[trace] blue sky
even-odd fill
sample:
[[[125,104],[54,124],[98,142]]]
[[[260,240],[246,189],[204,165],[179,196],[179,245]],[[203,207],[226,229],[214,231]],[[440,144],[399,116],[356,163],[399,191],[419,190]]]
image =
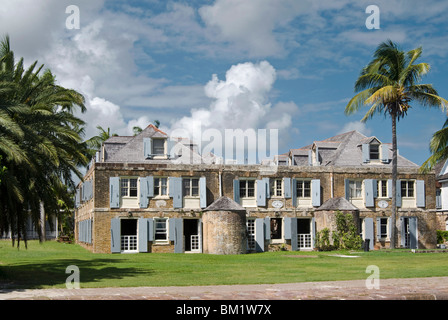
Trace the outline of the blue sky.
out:
[[[353,85],[362,67],[370,61],[373,52],[380,42],[391,38],[406,51],[422,45],[424,54],[420,60],[431,64],[432,70],[423,82],[433,84],[442,97],[448,98],[447,78],[448,28],[446,21],[448,1],[367,1],[323,0],[319,1],[283,0],[146,1],[2,0],[0,11],[0,34],[10,34],[13,50],[29,64],[37,60],[53,71],[61,85],[73,88],[84,94],[89,112],[81,116],[88,124],[86,138],[96,133],[96,126],[100,125],[122,135],[131,135],[134,124],[143,127],[156,119],[161,122],[163,130],[169,131],[178,128],[191,128],[200,119],[205,128],[279,128],[279,153],[355,129],[369,136],[374,135],[384,142],[391,142],[390,119],[378,116],[364,124],[359,122],[366,110],[348,117],[344,115],[345,105],[354,94]],[[428,110],[414,104],[407,117],[398,123],[398,141],[400,154],[420,165],[429,156],[428,144],[432,134],[441,128],[446,118],[445,113],[439,110]],[[366,7],[373,4],[380,8],[380,29],[366,29]],[[66,7],[73,4],[79,8],[80,29],[68,29]]]

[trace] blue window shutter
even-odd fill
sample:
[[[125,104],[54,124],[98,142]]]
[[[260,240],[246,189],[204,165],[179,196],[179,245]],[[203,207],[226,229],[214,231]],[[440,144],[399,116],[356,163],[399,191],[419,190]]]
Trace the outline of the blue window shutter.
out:
[[[266,185],[265,189],[266,187],[266,198],[271,198],[270,191],[270,179],[268,178],[262,178],[263,182],[264,181]]]
[[[76,189],[75,198],[75,208],[78,208],[80,205],[80,189]]]
[[[312,180],[311,181],[312,202],[312,206],[313,206],[317,207],[321,205],[321,196],[320,179],[314,179]]]
[[[347,179],[344,179],[344,183],[345,195],[346,200],[350,201],[350,190],[349,181],[351,180]]]
[[[284,192],[284,198],[287,199],[291,198],[292,194],[291,193],[291,178],[283,178]]]
[[[170,177],[169,180],[169,191],[170,197],[174,198],[173,199],[173,207],[176,208],[182,208],[182,178],[178,177]]]
[[[376,179],[372,179],[373,187],[373,197],[376,198],[378,197],[378,184]]]
[[[148,252],[148,230],[149,232],[148,225],[148,220],[150,219],[143,218],[139,218],[138,221],[138,251],[141,252]]]
[[[309,150],[308,153],[308,165],[311,166],[313,165],[312,154],[312,150]]]
[[[144,159],[151,159],[152,157],[152,139],[150,138],[143,138],[143,153]]]
[[[271,222],[270,217],[266,217],[265,219],[264,217],[264,231],[266,241],[271,239],[270,220]]]
[[[175,221],[175,241],[174,246],[175,244],[174,253],[183,253],[183,219],[181,218],[176,218]]]
[[[297,207],[297,181],[294,177],[292,180],[292,204],[294,208]]]
[[[389,147],[387,145],[383,144],[381,144],[381,161],[384,163],[388,163],[389,161]]]
[[[387,181],[388,197],[391,198],[392,198],[392,181],[393,180],[389,179]]]
[[[176,146],[177,142],[168,138],[167,141],[167,152],[170,159],[172,159],[172,160],[176,158]]]
[[[287,240],[291,239],[291,218],[289,217],[285,217],[284,219],[283,217],[284,231],[284,236],[285,240]]]
[[[148,198],[148,188],[147,179],[146,177],[142,177],[139,179],[140,183],[140,189],[139,204],[140,208],[147,208],[149,203]]]
[[[396,205],[397,207],[401,207],[402,206],[402,202],[401,187],[401,180],[396,180]]]
[[[365,207],[374,207],[374,192],[373,179],[366,179],[364,180],[365,198]]]
[[[147,219],[148,225],[148,241],[154,241],[154,232],[155,234],[154,225],[154,220],[153,218],[149,218]]]
[[[418,240],[417,221],[417,217],[409,217],[409,224],[410,242],[409,240],[410,249],[417,249],[418,247]]]
[[[369,249],[373,251],[375,239],[374,238],[374,223],[373,218],[365,218],[364,221],[364,240],[370,239]]]
[[[200,205],[201,208],[205,208],[207,207],[206,184],[206,177],[200,177],[199,182],[200,203]]]
[[[255,231],[256,251],[259,252],[264,252],[264,219],[262,218],[257,218],[255,221]]]
[[[291,218],[291,250],[293,251],[297,251],[298,249],[298,243],[297,224],[297,218]]]
[[[367,163],[370,162],[370,145],[368,144],[362,144],[362,159],[363,163]]]
[[[110,208],[119,208],[120,206],[120,178],[118,177],[110,177]]]
[[[311,217],[311,227],[312,239],[312,243],[311,243],[313,250],[315,246],[316,232],[316,224],[314,216],[312,219]]]
[[[236,203],[240,203],[240,189],[239,180],[233,180],[233,188],[234,200]]]
[[[177,218],[169,218],[168,221],[168,227],[169,241],[173,241],[173,243],[176,239],[175,228],[175,219]]]
[[[377,240],[381,239],[381,219],[382,218],[378,217],[376,219],[376,234]]]
[[[388,219],[388,227],[389,231],[388,229],[389,232],[388,237],[390,238],[392,234],[392,229],[394,225],[392,223],[392,219],[390,216]]]
[[[121,228],[120,219],[118,218],[114,218],[112,219],[111,220],[111,252],[113,253],[117,253],[121,252]]]
[[[416,206],[419,207],[425,207],[425,184],[424,180],[417,180],[416,183]]]
[[[400,217],[401,231],[401,247],[405,247],[405,238],[406,230],[406,226],[405,222],[404,217]]]
[[[256,180],[256,188],[257,202],[257,206],[261,206],[262,207],[266,206],[266,184],[264,180]]]
[[[148,176],[146,177],[147,189],[148,197],[154,197],[154,177],[152,176]]]

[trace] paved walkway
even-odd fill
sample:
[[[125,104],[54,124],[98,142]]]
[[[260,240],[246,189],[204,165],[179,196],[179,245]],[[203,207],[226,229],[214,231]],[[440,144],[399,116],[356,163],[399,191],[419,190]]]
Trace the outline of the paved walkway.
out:
[[[210,286],[164,287],[103,288],[69,289],[44,289],[24,290],[0,289],[0,300],[316,300],[320,299],[331,300],[448,300],[448,277],[434,277],[430,278],[388,279],[380,279],[380,289],[366,289],[366,280],[315,282],[278,284],[244,285]]]

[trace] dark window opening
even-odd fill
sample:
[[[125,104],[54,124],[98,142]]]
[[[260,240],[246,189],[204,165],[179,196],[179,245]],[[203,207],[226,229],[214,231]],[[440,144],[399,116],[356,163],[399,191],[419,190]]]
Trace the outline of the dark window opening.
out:
[[[137,220],[135,219],[122,219],[121,222],[121,235],[124,236],[137,235]]]
[[[308,219],[297,219],[297,233],[300,234],[309,234],[311,233],[310,224],[310,220]]]
[[[270,222],[271,232],[271,239],[282,239],[282,218],[271,218]]]

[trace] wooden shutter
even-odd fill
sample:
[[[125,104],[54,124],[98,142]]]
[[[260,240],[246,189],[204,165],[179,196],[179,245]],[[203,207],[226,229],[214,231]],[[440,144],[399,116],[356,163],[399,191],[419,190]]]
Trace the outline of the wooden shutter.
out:
[[[401,231],[401,247],[405,247],[405,242],[406,230],[406,226],[404,217],[400,217]]]
[[[381,144],[381,161],[384,163],[388,163],[389,161],[389,147],[387,145],[383,144]]]
[[[206,184],[206,177],[200,177],[199,182],[200,203],[200,205],[201,208],[205,208],[207,207]]]
[[[110,177],[110,208],[119,208],[120,206],[120,178],[118,177]]]
[[[297,206],[297,179],[293,178],[292,179],[292,204],[295,209]]]
[[[183,253],[183,219],[181,218],[172,218],[174,219],[170,219],[170,230],[171,228],[171,220],[173,220],[174,224],[174,237],[175,235],[174,244],[174,253]]]
[[[389,179],[387,181],[388,197],[391,198],[392,198],[392,181],[393,180]]]
[[[370,145],[368,144],[362,144],[362,162],[364,163],[366,163],[370,162]]]
[[[320,179],[314,179],[312,180],[311,181],[312,202],[312,205],[316,207],[320,206],[321,204],[321,196]]]
[[[176,208],[182,208],[182,178],[178,177],[170,177],[169,180],[169,191],[170,197],[174,198],[173,199],[173,207]]]
[[[80,205],[80,189],[76,189],[75,198],[75,208],[78,208]]]
[[[270,179],[268,178],[263,178],[261,179],[265,182],[266,186],[265,185],[266,191],[266,198],[271,198],[270,189]]]
[[[291,239],[291,218],[289,217],[285,217],[284,219],[283,217],[284,231],[284,236],[285,240],[287,240]]]
[[[153,218],[149,218],[147,219],[148,227],[148,241],[154,241],[155,232],[154,227],[154,220]]]
[[[297,218],[291,218],[291,225],[290,223],[291,229],[291,250],[293,251],[297,251],[298,249],[298,243],[297,224]]]
[[[417,180],[416,183],[416,206],[419,207],[425,207],[425,184],[424,180]]]
[[[309,166],[313,166],[312,154],[312,150],[309,150],[308,153],[308,164]]]
[[[382,218],[378,217],[376,219],[376,234],[377,240],[380,240],[381,238],[381,219]]]
[[[112,219],[111,220],[111,252],[113,253],[117,253],[121,252],[121,230],[120,219],[118,218],[114,218]]]
[[[397,180],[396,183],[396,205],[397,207],[401,207],[402,206],[402,202],[401,187],[401,180]]]
[[[417,249],[418,247],[418,238],[417,221],[417,217],[409,217],[409,230],[410,236],[409,241],[410,249]]]
[[[139,218],[138,221],[138,251],[141,252],[148,252],[148,230],[149,232],[148,224],[148,220],[150,219],[144,218]]]
[[[284,198],[287,199],[291,198],[292,195],[291,190],[291,178],[283,178],[284,192]]]
[[[236,203],[240,203],[240,189],[239,180],[235,180],[237,179],[233,180],[233,188],[234,200]]]
[[[154,197],[154,177],[152,176],[147,176],[146,179],[147,189],[147,193],[148,197]]]
[[[344,179],[344,183],[345,195],[346,200],[350,201],[350,190],[349,181],[351,180],[347,179]]]
[[[265,240],[269,240],[271,239],[271,235],[270,222],[271,221],[270,217],[266,217],[265,219],[264,217],[264,232]]]
[[[262,218],[257,218],[255,221],[255,233],[256,251],[259,252],[264,252],[264,219]]]
[[[167,141],[167,153],[170,159],[172,160],[176,158],[176,146],[177,142],[168,138],[166,141]]]
[[[365,179],[364,181],[365,201],[365,207],[374,207],[374,192],[373,179]]]
[[[262,207],[266,206],[266,184],[264,180],[256,180],[256,186],[257,202],[257,206]]]
[[[147,208],[149,203],[148,196],[148,186],[147,179],[146,177],[142,177],[139,179],[140,185],[140,189],[139,204],[140,208]]]
[[[373,251],[375,239],[374,238],[374,223],[373,218],[365,218],[364,221],[364,240],[368,239],[370,240],[369,249]]]
[[[143,138],[143,153],[144,159],[151,159],[152,157],[152,139],[150,138]]]

